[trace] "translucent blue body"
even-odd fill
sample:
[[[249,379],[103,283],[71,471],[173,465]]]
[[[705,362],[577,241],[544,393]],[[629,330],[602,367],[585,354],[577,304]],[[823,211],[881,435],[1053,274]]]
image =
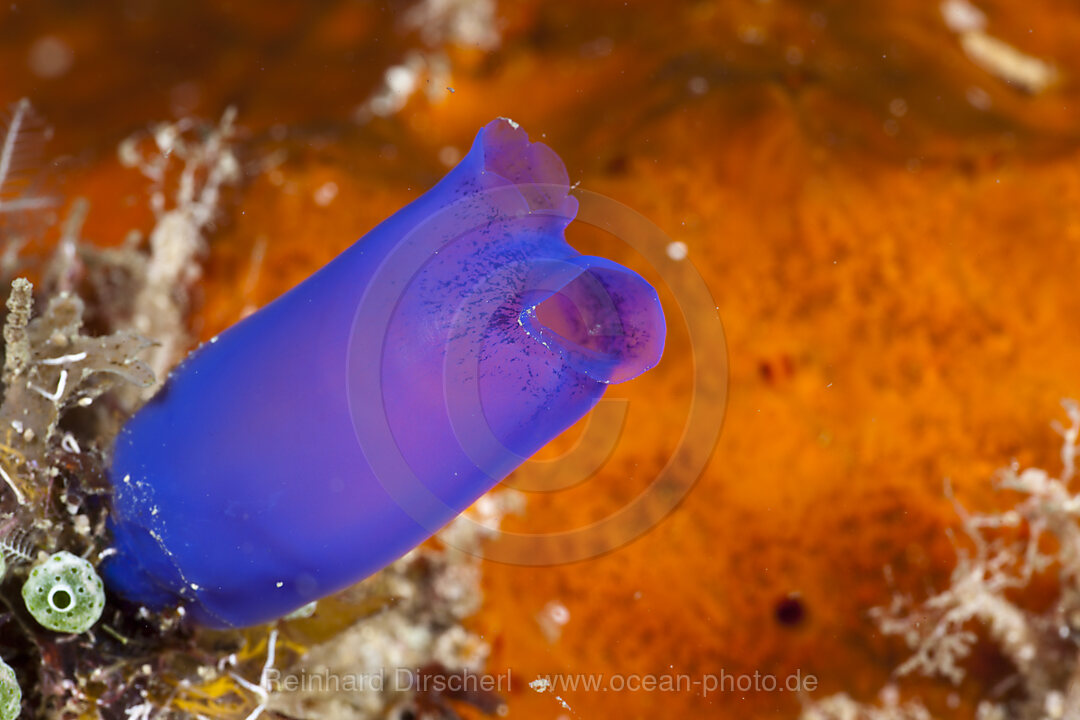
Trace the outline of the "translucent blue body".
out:
[[[562,233],[577,211],[560,158],[508,120],[496,120],[481,130],[465,159],[430,191],[388,219],[305,282],[195,351],[173,372],[163,390],[128,422],[117,440],[112,467],[114,549],[102,568],[106,583],[118,594],[154,609],[181,603],[197,622],[217,627],[242,627],[269,621],[376,572],[427,538],[552,438],[578,420],[598,401],[608,383],[629,379],[658,363],[666,331],[656,292],[637,274],[602,258],[582,256],[566,243]]]

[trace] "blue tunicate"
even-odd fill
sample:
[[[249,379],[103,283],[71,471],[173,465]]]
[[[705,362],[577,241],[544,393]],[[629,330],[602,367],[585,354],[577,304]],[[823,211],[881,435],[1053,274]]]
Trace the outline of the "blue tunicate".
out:
[[[107,584],[120,595],[155,609],[180,603],[197,622],[217,627],[246,626],[272,620],[374,573],[420,543],[595,405],[608,383],[629,380],[659,362],[666,330],[657,294],[638,274],[605,259],[580,255],[562,236],[577,210],[562,160],[508,120],[497,120],[482,129],[465,159],[431,190],[388,219],[305,282],[195,351],[173,372],[163,390],[128,422],[117,440],[111,475],[115,491],[111,524],[116,552],[102,566]]]

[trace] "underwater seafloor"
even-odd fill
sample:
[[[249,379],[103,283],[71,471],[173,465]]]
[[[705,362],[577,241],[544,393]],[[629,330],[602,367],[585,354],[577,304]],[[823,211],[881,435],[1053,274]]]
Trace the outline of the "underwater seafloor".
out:
[[[1065,2],[596,2],[459,0],[404,2],[39,2],[0,6],[0,100],[9,123],[26,97],[37,119],[26,145],[34,157],[0,199],[3,283],[23,274],[35,283],[36,317],[61,290],[85,291],[87,334],[136,331],[159,342],[143,359],[157,371],[302,280],[441,177],[492,117],[507,116],[562,155],[572,182],[637,210],[676,242],[662,268],[605,234],[572,224],[570,243],[632,266],[658,287],[670,324],[665,359],[656,369],[608,393],[627,402],[619,441],[595,475],[557,492],[540,492],[534,463],[509,478],[503,529],[537,536],[577,529],[613,514],[649,489],[676,451],[695,403],[726,410],[722,434],[705,471],[684,473],[658,497],[655,524],[589,560],[556,562],[590,547],[555,548],[551,558],[500,558],[497,539],[479,563],[437,544],[304,618],[231,636],[192,634],[166,618],[167,651],[154,652],[154,623],[127,627],[106,608],[116,636],[95,630],[106,670],[91,678],[94,649],[24,626],[17,562],[4,579],[0,650],[23,685],[23,716],[148,717],[184,712],[212,717],[481,717],[485,711],[520,718],[688,717],[769,718],[1080,717],[1080,503],[1070,492],[1080,377],[1080,10]],[[397,661],[445,674],[468,669],[513,677],[505,693],[385,698],[347,692],[276,696],[260,684],[271,638],[281,670],[309,661],[344,673]],[[670,277],[680,262],[703,276],[724,324],[729,356],[696,360]],[[165,212],[184,204],[198,240],[171,266],[147,242]],[[101,487],[102,461],[88,445],[82,462],[60,441],[51,458],[72,488]],[[101,507],[56,538],[37,526],[37,541],[92,549]],[[129,383],[82,425],[104,432],[139,396]],[[213,195],[181,198],[177,176],[190,161],[203,188],[218,167]],[[814,677],[805,693],[763,687],[760,677]],[[596,688],[545,687],[535,679],[600,678]],[[162,665],[120,661],[131,642]],[[557,457],[581,436],[577,427],[540,456]],[[23,462],[9,436],[2,447],[6,470]],[[667,500],[690,487],[677,509],[666,513]],[[660,688],[673,675],[696,684]]]

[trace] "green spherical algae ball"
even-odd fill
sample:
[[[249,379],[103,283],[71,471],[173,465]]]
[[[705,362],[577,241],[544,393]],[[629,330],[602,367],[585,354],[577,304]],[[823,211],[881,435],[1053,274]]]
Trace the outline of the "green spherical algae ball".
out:
[[[66,551],[61,551],[52,555],[45,561],[34,568],[22,588],[23,599],[29,612],[43,626],[51,630],[68,633],[81,633],[86,631],[99,619],[104,607],[104,590],[102,581],[89,562]]]
[[[0,658],[0,720],[14,720],[20,714],[21,706],[21,691],[14,670]]]

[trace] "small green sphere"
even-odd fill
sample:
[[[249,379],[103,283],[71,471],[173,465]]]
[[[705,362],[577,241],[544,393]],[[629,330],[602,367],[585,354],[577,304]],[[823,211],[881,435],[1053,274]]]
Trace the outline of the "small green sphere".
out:
[[[66,551],[59,551],[32,570],[22,589],[22,593],[27,609],[40,624],[47,628],[58,632],[79,633],[85,632],[100,618],[104,605],[104,590],[102,581],[89,562]]]
[[[15,720],[21,712],[21,691],[14,670],[0,658],[0,720]]]

